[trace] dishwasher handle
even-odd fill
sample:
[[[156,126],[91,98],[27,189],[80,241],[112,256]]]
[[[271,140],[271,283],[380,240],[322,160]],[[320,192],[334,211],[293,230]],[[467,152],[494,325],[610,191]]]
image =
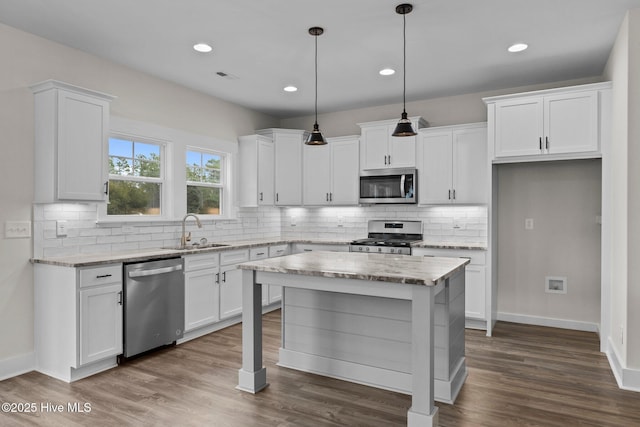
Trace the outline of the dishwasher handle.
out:
[[[127,275],[131,278],[148,276],[161,274],[173,272],[182,270],[182,265],[178,265],[174,266],[166,267],[154,269],[142,270],[130,271]]]

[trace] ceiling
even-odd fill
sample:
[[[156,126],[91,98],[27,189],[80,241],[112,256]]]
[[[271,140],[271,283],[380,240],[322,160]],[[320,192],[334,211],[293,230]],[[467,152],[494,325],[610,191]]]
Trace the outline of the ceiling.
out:
[[[314,40],[307,30],[313,26],[323,26],[326,32],[318,38],[318,109],[320,113],[402,102],[402,16],[394,12],[399,0],[109,0],[0,0],[0,22],[240,105],[282,118],[312,114],[314,105]],[[640,6],[639,0],[413,0],[414,11],[406,16],[407,56],[407,101],[417,100],[601,75],[626,10]],[[198,42],[210,43],[214,50],[208,54],[196,53],[191,47]],[[516,42],[529,43],[529,49],[515,54],[507,53],[507,47]],[[398,71],[390,77],[380,76],[377,72],[386,66]],[[300,89],[292,94],[282,91],[286,85],[295,85]],[[227,77],[218,77],[217,72],[228,73]]]

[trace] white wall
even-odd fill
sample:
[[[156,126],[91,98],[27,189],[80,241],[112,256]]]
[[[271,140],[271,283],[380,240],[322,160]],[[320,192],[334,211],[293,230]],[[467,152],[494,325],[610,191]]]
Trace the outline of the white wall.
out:
[[[635,378],[633,386],[640,389],[640,313],[637,306],[640,299],[640,274],[634,263],[640,258],[640,225],[637,220],[640,216],[640,172],[637,161],[640,157],[640,124],[637,118],[640,116],[640,53],[637,48],[640,41],[640,8],[629,11],[622,24],[605,70],[604,77],[613,81],[613,128],[611,153],[612,161],[611,209],[612,215],[612,241],[611,254],[612,262],[611,285],[611,326],[609,342],[618,358],[622,369],[635,369]],[[630,377],[622,378],[623,383],[629,382]]]
[[[498,312],[587,323],[595,325],[600,323],[600,226],[595,218],[601,213],[601,160],[583,160],[581,161],[546,162],[498,165]],[[545,293],[545,280],[547,276],[567,277],[567,294]],[[525,230],[525,218],[533,219],[533,230]]]
[[[222,140],[235,142],[238,135],[253,133],[254,129],[278,126],[280,122],[272,118],[90,55],[0,24],[0,124],[2,153],[0,160],[0,230],[4,229],[5,222],[11,220],[32,220],[33,180],[33,161],[34,117],[33,95],[28,87],[34,83],[48,79],[54,79],[119,96],[112,104],[112,114],[123,117],[188,131]],[[32,270],[30,262],[32,242],[28,239],[7,239],[2,233],[0,242],[0,362],[10,360],[15,362],[10,364],[20,370],[20,357],[33,353],[33,285]]]

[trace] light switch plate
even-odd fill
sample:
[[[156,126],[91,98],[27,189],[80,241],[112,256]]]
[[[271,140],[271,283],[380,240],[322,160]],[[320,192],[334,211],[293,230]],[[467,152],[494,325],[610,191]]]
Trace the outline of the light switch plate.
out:
[[[31,238],[31,221],[5,221],[5,238]]]

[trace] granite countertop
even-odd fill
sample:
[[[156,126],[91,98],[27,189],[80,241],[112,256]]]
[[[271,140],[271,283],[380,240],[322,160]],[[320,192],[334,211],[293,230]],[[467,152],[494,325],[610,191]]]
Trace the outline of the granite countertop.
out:
[[[441,242],[423,241],[411,243],[411,247],[416,248],[425,248],[448,249],[477,250],[487,250],[487,244],[479,242],[449,242],[443,241]]]
[[[436,257],[415,257],[408,255],[351,253],[321,252],[302,253],[281,257],[243,263],[239,265],[241,269],[312,276],[353,279],[432,286],[436,285],[440,280],[448,278],[465,265],[469,263],[469,259]]]
[[[212,253],[233,250],[248,249],[263,246],[294,243],[307,244],[348,245],[353,239],[339,238],[305,238],[283,239],[275,238],[271,239],[258,239],[238,241],[229,241],[211,242],[222,246],[203,248],[192,247],[188,249],[166,248],[155,248],[109,253],[82,254],[59,257],[35,258],[31,259],[31,263],[38,263],[71,267],[80,267],[101,265],[122,262],[139,262],[176,257],[193,254]],[[453,249],[486,250],[486,244],[481,244],[457,242],[439,242],[439,243],[420,241],[411,245],[415,248],[438,248]]]
[[[73,267],[79,267],[92,266],[123,262],[139,262],[170,258],[193,254],[212,253],[233,250],[247,249],[264,246],[281,244],[300,243],[346,245],[350,243],[351,239],[331,239],[311,238],[309,239],[257,239],[240,241],[220,242],[211,242],[222,246],[203,248],[178,249],[174,248],[155,248],[109,253],[82,254],[60,257],[34,258],[30,262],[37,263]]]

